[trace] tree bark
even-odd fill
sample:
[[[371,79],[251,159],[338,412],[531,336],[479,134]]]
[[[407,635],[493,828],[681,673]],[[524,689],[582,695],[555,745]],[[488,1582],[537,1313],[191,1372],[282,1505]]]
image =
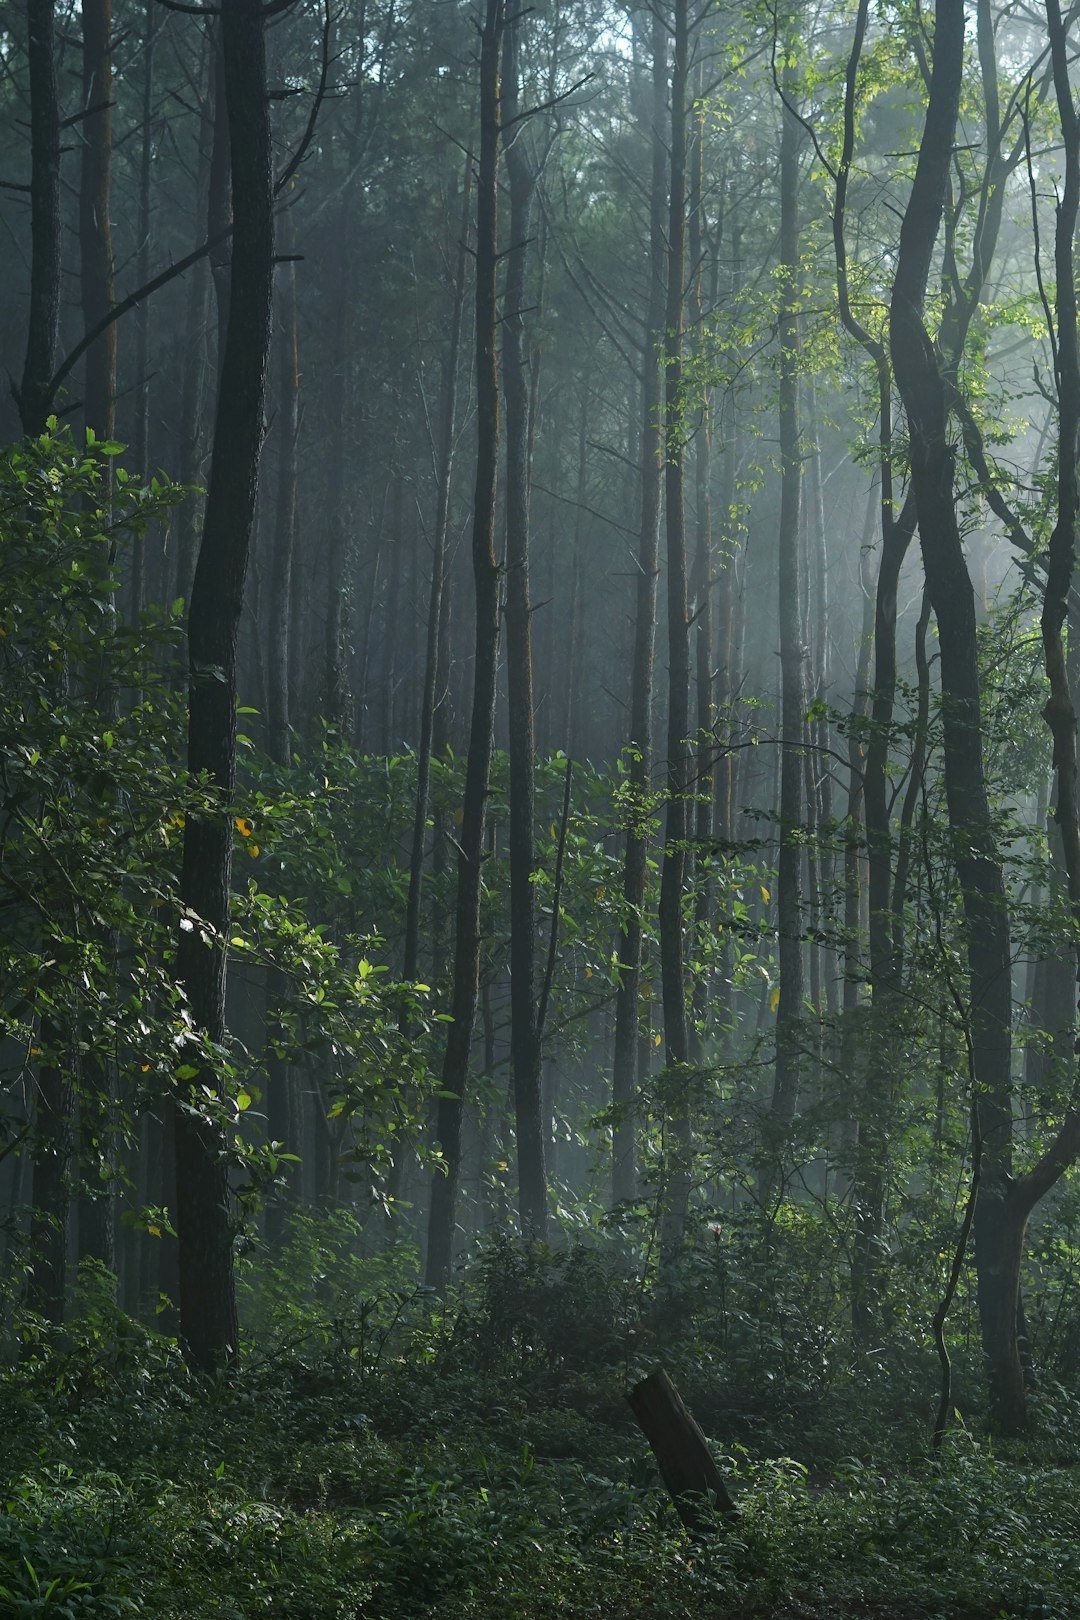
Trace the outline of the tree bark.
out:
[[[787,105],[782,110],[780,166],[780,247],[781,287],[779,315],[779,430],[781,469],[781,500],[778,567],[781,682],[781,741],[777,891],[779,994],[776,1019],[775,1072],[761,1191],[771,1194],[778,1180],[798,1101],[804,974],[801,905],[802,750],[805,706],[805,650],[802,608],[804,590],[800,554],[802,467],[798,402],[799,330],[798,124]]]
[[[22,432],[31,436],[42,432],[52,404],[51,382],[54,370],[60,305],[61,256],[60,174],[60,119],[55,54],[55,0],[27,0],[27,28],[30,101],[31,174],[31,277],[26,351],[18,396]]]
[[[939,627],[945,783],[954,862],[962,894],[967,940],[970,1053],[983,1152],[980,1196],[975,1218],[979,1306],[993,1402],[1000,1423],[1011,1429],[1023,1418],[1023,1377],[1016,1340],[1015,1311],[1023,1234],[1011,1219],[1012,1140],[1011,1053],[1011,963],[1005,890],[988,797],[983,750],[974,596],[963,553],[954,497],[955,450],[948,436],[949,402],[946,379],[922,317],[931,258],[942,220],[958,114],[964,50],[963,0],[937,0],[930,93],[914,183],[903,221],[890,309],[890,344],[894,372],[908,419],[912,478],[927,587]],[[1011,1308],[1002,1291],[1012,1288]]]
[[[531,457],[530,379],[524,341],[528,251],[536,173],[519,118],[521,19],[516,13],[506,21],[502,117],[515,134],[505,147],[510,207],[502,355],[506,422],[506,644],[509,723],[511,1062],[514,1089],[520,1219],[523,1234],[542,1240],[546,1237],[547,1207],[541,1084],[541,1049],[536,999],[535,778],[535,735],[529,566]]]
[[[648,129],[652,161],[650,196],[649,293],[642,357],[642,394],[640,472],[640,523],[637,564],[628,766],[629,812],[623,870],[624,922],[619,941],[620,974],[616,1000],[612,1087],[614,1113],[612,1191],[614,1203],[629,1202],[637,1196],[634,1103],[639,1082],[638,1045],[648,841],[645,805],[651,782],[653,742],[652,719],[662,479],[662,448],[659,424],[661,393],[660,349],[665,311],[664,269],[666,170],[663,119],[667,87],[666,32],[659,6],[652,10],[651,43],[652,84],[648,112],[641,119]]]
[[[271,149],[267,96],[264,24],[259,0],[229,0],[221,15],[224,84],[229,126],[234,217],[230,296],[205,520],[188,619],[189,677],[188,767],[193,779],[206,781],[219,798],[220,808],[188,816],[184,837],[178,970],[196,1034],[218,1046],[226,1040],[225,1002],[232,846],[231,798],[235,777],[236,648],[255,505],[262,435],[265,376],[270,342],[274,248]],[[220,1089],[216,1068],[199,1062],[196,1080],[178,1085],[175,1116],[180,1288],[180,1330],[186,1358],[198,1370],[210,1370],[237,1355],[237,1329],[228,1174],[219,1129],[199,1111],[201,1088]]]
[[[428,1285],[444,1292],[450,1280],[461,1158],[461,1128],[479,986],[481,933],[480,919],[486,809],[493,738],[499,620],[499,572],[495,552],[495,519],[499,430],[499,391],[497,367],[498,155],[500,139],[500,72],[504,23],[503,0],[486,0],[480,64],[480,137],[477,187],[476,294],[477,450],[472,548],[475,601],[475,651],[472,705],[459,854],[452,1005],[435,1132],[446,1170],[435,1172],[429,1216],[426,1276]]]
[[[110,206],[112,135],[111,0],[82,0],[82,116],[80,124],[82,160],[79,193],[79,234],[82,308],[85,328],[89,333],[113,305],[113,257]],[[117,322],[111,322],[86,352],[83,415],[87,425],[101,438],[112,439],[114,428],[117,342]]]
[[[666,1065],[670,1070],[691,1061],[685,978],[685,943],[682,910],[685,882],[688,821],[690,651],[684,493],[686,424],[683,379],[683,333],[686,272],[686,207],[687,101],[689,65],[689,0],[675,0],[673,11],[673,54],[670,86],[669,203],[664,358],[664,383],[666,594],[669,670],[667,732],[667,799],[659,913],[660,954]],[[672,1084],[666,1129],[671,1141],[666,1169],[661,1264],[670,1272],[682,1245],[690,1186],[691,1119],[685,1076]]]

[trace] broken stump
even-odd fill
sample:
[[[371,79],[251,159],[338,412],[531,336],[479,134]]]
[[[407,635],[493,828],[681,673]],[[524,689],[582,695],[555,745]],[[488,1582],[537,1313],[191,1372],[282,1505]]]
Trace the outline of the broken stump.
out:
[[[729,1518],[737,1517],[737,1508],[709,1450],[702,1430],[684,1403],[668,1375],[660,1368],[628,1391],[627,1400],[656,1458],[661,1474],[684,1525],[693,1532],[709,1517],[709,1497],[713,1499],[717,1511]]]

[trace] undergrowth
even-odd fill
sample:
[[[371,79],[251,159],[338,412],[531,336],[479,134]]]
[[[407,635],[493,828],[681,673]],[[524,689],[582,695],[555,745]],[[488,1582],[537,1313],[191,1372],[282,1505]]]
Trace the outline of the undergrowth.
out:
[[[592,1620],[767,1617],[995,1620],[1080,1614],[1080,1479],[1067,1439],[1075,1414],[1064,1392],[1042,1389],[1042,1436],[1023,1449],[997,1450],[975,1427],[956,1427],[940,1454],[929,1450],[923,1408],[929,1365],[911,1344],[870,1368],[808,1366],[786,1381],[769,1358],[720,1349],[708,1310],[657,1297],[601,1251],[533,1252],[499,1242],[481,1259],[456,1298],[444,1307],[415,1287],[408,1254],[360,1263],[322,1303],[291,1306],[288,1263],[245,1298],[256,1327],[239,1374],[210,1383],[189,1376],[173,1342],[118,1312],[102,1279],[88,1273],[76,1316],[64,1330],[9,1313],[2,1385],[0,1616],[64,1619],[394,1620],[437,1615],[443,1620]],[[679,1523],[622,1397],[630,1381],[662,1361],[709,1432],[738,1503],[738,1520],[690,1538]]]

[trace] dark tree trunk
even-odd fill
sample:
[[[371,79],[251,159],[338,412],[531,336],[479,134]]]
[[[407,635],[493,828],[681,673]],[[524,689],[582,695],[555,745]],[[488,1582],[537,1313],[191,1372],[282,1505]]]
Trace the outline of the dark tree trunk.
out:
[[[288,767],[291,758],[289,690],[289,633],[292,617],[293,564],[297,513],[297,441],[299,429],[299,353],[295,265],[288,263],[280,270],[284,285],[278,328],[278,451],[276,517],[269,593],[267,675],[268,754],[279,767]],[[267,1054],[267,1128],[269,1140],[296,1154],[300,1149],[300,1111],[295,1078],[289,1061],[275,1048],[281,1012],[289,996],[288,977],[273,967],[267,969],[265,991]],[[266,1238],[271,1245],[279,1246],[284,1236],[286,1217],[297,1196],[295,1165],[283,1164],[279,1187],[266,1212]],[[292,239],[291,222],[286,214],[284,247],[288,251]]]
[[[781,499],[778,572],[781,679],[781,741],[777,891],[779,998],[777,1009],[775,1069],[763,1188],[775,1187],[797,1107],[800,1078],[800,1031],[804,983],[801,904],[802,747],[805,705],[805,650],[802,608],[804,589],[800,559],[802,468],[798,403],[799,329],[798,124],[786,105],[782,113],[780,167],[780,262],[782,278],[779,315],[779,427],[781,470]]]
[[[681,1519],[690,1531],[698,1530],[708,1519],[710,1496],[716,1512],[733,1519],[737,1510],[699,1426],[685,1405],[667,1374],[662,1370],[657,1370],[632,1388],[626,1398],[656,1457],[659,1469]]]
[[[153,149],[152,109],[153,105],[154,61],[157,21],[154,0],[147,0],[142,44],[142,123],[139,160],[137,282],[141,286],[150,281],[150,241],[152,214],[152,193],[151,176]],[[132,448],[135,467],[140,477],[149,477],[150,378],[149,373],[149,301],[144,299],[137,305],[134,313],[135,335],[135,388]],[[146,541],[136,542],[132,565],[130,597],[131,617],[136,620],[146,604],[147,594]]]
[[[443,623],[443,600],[446,587],[446,549],[456,428],[459,359],[466,285],[466,264],[471,188],[471,167],[467,164],[463,186],[460,228],[456,249],[450,337],[442,368],[439,435],[436,457],[436,507],[432,551],[424,677],[417,756],[417,783],[410,854],[410,873],[403,956],[403,979],[410,982],[418,978],[424,853],[427,831],[431,764],[440,682],[445,683],[448,671],[440,656],[440,633]]]
[[[639,1007],[642,989],[643,912],[647,880],[648,838],[644,806],[651,782],[653,739],[652,721],[660,517],[662,500],[662,444],[659,426],[661,395],[660,347],[665,313],[664,265],[667,182],[663,119],[667,90],[666,32],[659,6],[653,10],[651,35],[652,93],[640,122],[646,126],[652,155],[650,199],[650,287],[642,356],[642,397],[640,467],[640,534],[637,564],[628,767],[630,818],[626,831],[623,882],[626,921],[619,942],[620,976],[616,1002],[613,1062],[613,1198],[616,1203],[632,1201],[637,1195],[634,1104],[641,1078],[638,1062]]]
[[[1023,1377],[1017,1346],[1015,1316],[1023,1226],[1012,1221],[1011,972],[1008,913],[985,776],[974,597],[964,557],[954,498],[954,448],[949,436],[949,398],[946,379],[922,317],[930,264],[942,218],[958,113],[964,50],[964,18],[961,0],[938,0],[935,11],[934,52],[929,101],[914,183],[903,223],[890,309],[890,342],[894,372],[908,419],[912,478],[927,587],[939,628],[946,798],[967,932],[970,1060],[975,1093],[973,1104],[983,1152],[981,1185],[975,1220],[979,1310],[997,1420],[1010,1429],[1022,1423]]]
[[[688,828],[690,655],[684,491],[685,439],[683,368],[683,329],[686,274],[686,186],[689,11],[687,0],[675,0],[671,87],[670,164],[664,376],[666,594],[668,644],[667,799],[659,910],[659,938],[666,1063],[669,1070],[692,1061],[685,979],[685,944],[682,909],[686,873]],[[665,1204],[662,1239],[663,1263],[670,1271],[682,1245],[690,1183],[691,1118],[686,1084],[684,1079],[673,1087],[667,1130],[671,1144],[665,1180]]]
[[[79,233],[82,308],[85,329],[89,333],[113,305],[113,258],[110,206],[112,134],[111,0],[82,0],[82,117],[80,123],[82,160],[79,193]],[[101,438],[113,438],[118,324],[112,321],[86,352],[83,413],[86,423]]]
[[[231,0],[221,14],[224,80],[230,135],[234,222],[229,313],[221,371],[206,515],[188,619],[189,677],[188,767],[194,780],[205,779],[220,797],[220,808],[186,820],[181,881],[182,920],[177,968],[198,1037],[220,1045],[225,1039],[226,944],[229,924],[232,838],[231,798],[235,775],[236,650],[255,503],[263,426],[263,399],[271,330],[273,255],[272,175],[263,17],[258,0]],[[196,1080],[179,1088],[175,1112],[181,1336],[187,1358],[198,1369],[210,1369],[237,1355],[237,1329],[228,1174],[218,1127],[197,1112],[201,1086],[218,1090],[221,1082],[214,1068],[199,1062]]]
[[[52,386],[60,307],[61,249],[60,176],[60,119],[56,69],[54,0],[27,0],[27,25],[30,102],[31,172],[30,190],[32,259],[26,352],[18,396],[22,432],[31,435],[42,432],[52,404]]]
[[[278,368],[277,419],[278,451],[276,517],[269,591],[267,673],[267,743],[269,755],[280,767],[290,763],[289,647],[297,510],[297,439],[299,428],[299,353],[295,264],[282,266],[283,286],[278,331]],[[292,232],[286,215],[284,249],[289,252]]]
[[[437,1140],[446,1168],[434,1175],[429,1220],[426,1274],[428,1285],[444,1291],[450,1280],[461,1156],[461,1128],[480,973],[480,918],[486,806],[493,739],[499,621],[499,572],[495,552],[495,518],[499,432],[496,283],[498,255],[497,203],[500,126],[500,64],[504,21],[502,0],[487,0],[480,59],[480,140],[477,188],[476,294],[477,451],[472,550],[476,610],[474,682],[459,853],[452,1006],[436,1125]]]
[[[522,127],[505,149],[510,206],[503,340],[503,366],[506,424],[506,646],[509,717],[511,1050],[518,1166],[519,1210],[523,1234],[542,1240],[546,1237],[547,1208],[541,1085],[541,1049],[536,997],[535,780],[535,737],[530,584],[529,580],[531,443],[530,380],[524,341],[528,251],[536,176]],[[503,117],[508,126],[519,116],[521,21],[515,14],[506,24]]]

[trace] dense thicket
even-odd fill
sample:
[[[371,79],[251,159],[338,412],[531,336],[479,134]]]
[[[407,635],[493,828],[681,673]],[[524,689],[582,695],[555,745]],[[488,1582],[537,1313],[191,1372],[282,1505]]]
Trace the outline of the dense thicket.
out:
[[[660,1354],[710,1370],[694,1390],[730,1428],[773,1379],[790,1416],[804,1394],[829,1407],[828,1465],[856,1397],[881,1421],[890,1377],[906,1420],[1030,1434],[1045,1396],[1071,1411],[1080,1325],[1072,1170],[1080,1151],[1075,1044],[1080,896],[1074,645],[1080,386],[1074,280],[1080,153],[1071,15],[986,1],[782,7],[636,0],[221,2],[28,0],[0,18],[3,219],[10,267],[0,293],[0,349],[12,383],[0,414],[0,1206],[5,1337],[39,1370],[67,1352],[57,1334],[93,1285],[84,1357],[130,1341],[162,1380],[216,1372],[293,1333],[399,1289],[405,1319],[378,1328],[412,1372],[459,1353],[474,1309],[516,1344],[531,1310],[582,1310],[575,1265],[628,1317],[592,1324],[610,1388]],[[392,1404],[365,1339],[363,1402]]]

